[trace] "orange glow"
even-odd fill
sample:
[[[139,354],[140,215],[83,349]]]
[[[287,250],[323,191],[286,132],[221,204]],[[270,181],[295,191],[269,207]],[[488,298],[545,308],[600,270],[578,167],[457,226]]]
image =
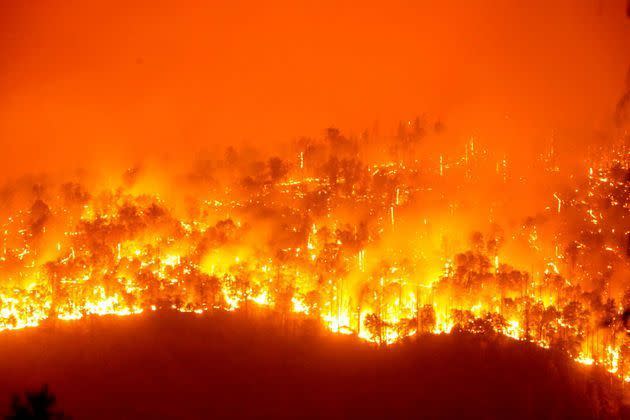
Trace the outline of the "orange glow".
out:
[[[386,346],[422,334],[496,334],[558,350],[581,364],[601,366],[621,380],[630,381],[630,343],[627,316],[630,305],[630,101],[630,82],[624,87],[630,29],[620,12],[624,0],[603,3],[535,0],[519,7],[484,1],[365,3],[361,8],[330,2],[296,6],[239,1],[203,8],[198,1],[183,1],[177,9],[168,1],[104,2],[5,6],[0,12],[0,42],[6,59],[2,66],[0,118],[0,331],[108,314],[129,316],[147,311],[174,310],[185,312],[238,311],[253,315],[260,307],[287,318],[312,319],[331,331]]]

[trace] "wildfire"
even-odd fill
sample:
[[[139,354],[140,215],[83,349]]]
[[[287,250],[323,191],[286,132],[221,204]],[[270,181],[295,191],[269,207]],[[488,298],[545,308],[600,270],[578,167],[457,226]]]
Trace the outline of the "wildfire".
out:
[[[459,234],[448,226],[465,206],[456,193],[435,195],[435,190],[449,180],[474,188],[493,179],[499,185],[511,182],[513,172],[504,156],[496,166],[486,150],[472,140],[466,145],[464,158],[439,155],[439,168],[433,161],[363,163],[354,156],[340,160],[300,149],[293,165],[278,158],[269,159],[266,170],[237,182],[217,185],[192,200],[186,212],[177,212],[156,195],[122,185],[117,190],[87,191],[78,183],[66,183],[42,193],[25,209],[21,207],[7,217],[2,227],[0,330],[34,327],[48,319],[75,320],[90,315],[130,315],[167,308],[198,313],[216,310],[247,311],[252,305],[267,307],[282,314],[314,318],[335,333],[352,334],[375,343],[388,344],[419,334],[446,334],[456,331],[501,335],[564,351],[580,364],[600,365],[623,380],[630,381],[629,335],[621,314],[630,304],[630,287],[611,287],[616,273],[630,273],[623,242],[628,236],[629,184],[615,181],[629,172],[626,148],[616,152],[594,172],[592,166],[582,177],[583,183],[571,194],[550,193],[551,200],[540,205],[547,225],[529,219],[508,233],[494,226],[486,233],[472,233],[468,246],[452,245],[448,238]],[[421,204],[430,199],[437,203],[431,215]],[[522,271],[507,264],[512,260],[528,264]],[[494,222],[499,202],[492,202],[490,219]],[[444,214],[454,215],[446,222],[429,222]],[[475,174],[488,168],[492,178],[481,178]],[[575,221],[569,230],[562,221]],[[421,176],[422,169],[435,168]]]

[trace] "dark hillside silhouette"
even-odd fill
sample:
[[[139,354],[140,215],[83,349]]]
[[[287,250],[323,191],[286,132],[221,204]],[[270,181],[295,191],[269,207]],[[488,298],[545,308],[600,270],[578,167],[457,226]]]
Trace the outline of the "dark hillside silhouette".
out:
[[[552,352],[502,337],[459,334],[437,336],[429,335],[386,348],[378,348],[349,336],[331,335],[304,321],[280,322],[262,313],[256,316],[218,313],[208,316],[174,313],[156,313],[130,318],[96,318],[0,335],[0,391],[7,399],[15,390],[30,389],[47,382],[59,397],[63,410],[78,419],[145,418],[214,418],[237,417],[308,418],[515,418],[622,418],[620,386],[598,369],[577,365]],[[2,406],[11,406],[8,398]]]

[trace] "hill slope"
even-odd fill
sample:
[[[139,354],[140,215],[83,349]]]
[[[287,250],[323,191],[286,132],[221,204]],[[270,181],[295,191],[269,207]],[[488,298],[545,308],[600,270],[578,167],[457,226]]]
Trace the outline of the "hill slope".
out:
[[[75,418],[189,418],[238,416],[311,417],[419,417],[548,418],[621,417],[619,385],[608,381],[601,372],[569,363],[547,351],[506,339],[463,335],[429,336],[381,350],[347,336],[331,336],[304,322],[281,325],[263,317],[249,318],[236,314],[218,314],[207,316],[172,313],[156,313],[130,318],[96,318],[0,334],[0,394],[2,407],[8,407],[10,394],[47,383],[58,398],[60,408]]]

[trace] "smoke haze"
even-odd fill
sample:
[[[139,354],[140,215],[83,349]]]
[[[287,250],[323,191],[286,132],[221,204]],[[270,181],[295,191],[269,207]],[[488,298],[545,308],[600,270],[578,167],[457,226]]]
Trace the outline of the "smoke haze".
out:
[[[624,90],[630,32],[622,0],[500,2],[484,1],[417,1],[363,2],[360,8],[350,2],[285,3],[174,1],[26,1],[6,0],[0,7],[0,171],[3,175],[69,168],[135,163],[151,155],[176,159],[203,151],[210,155],[221,154],[227,145],[251,144],[272,146],[302,136],[320,136],[331,125],[358,136],[365,128],[382,136],[394,135],[397,122],[423,114],[445,122],[450,138],[459,139],[473,135],[511,151],[530,148],[554,136],[561,143],[594,141],[594,133],[611,127],[615,107]]]

